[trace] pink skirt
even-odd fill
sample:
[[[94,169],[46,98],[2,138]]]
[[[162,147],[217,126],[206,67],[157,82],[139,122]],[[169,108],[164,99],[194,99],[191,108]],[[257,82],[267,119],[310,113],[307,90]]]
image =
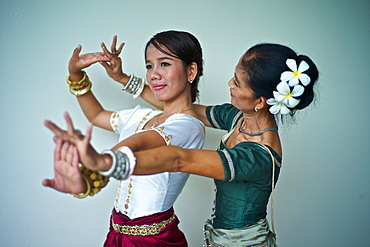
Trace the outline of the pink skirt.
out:
[[[172,207],[169,210],[151,215],[132,219],[121,213],[117,213],[113,208],[111,219],[109,232],[103,247],[140,247],[144,246],[163,247],[188,247],[187,242],[183,233],[178,227],[179,221],[176,215],[174,217],[174,211]],[[144,231],[135,234],[129,233],[125,234],[116,230],[118,225],[125,226],[125,230],[131,226],[141,226],[145,225],[150,227],[157,223],[162,223],[161,229],[158,233],[153,235],[147,234],[140,234]],[[163,228],[163,222],[170,222],[170,223],[164,227]]]

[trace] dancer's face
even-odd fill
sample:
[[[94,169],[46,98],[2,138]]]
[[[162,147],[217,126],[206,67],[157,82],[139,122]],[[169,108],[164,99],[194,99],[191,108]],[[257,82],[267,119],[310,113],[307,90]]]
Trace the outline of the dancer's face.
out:
[[[179,97],[190,97],[190,85],[188,77],[188,68],[184,66],[183,62],[179,59],[168,55],[156,49],[152,44],[148,46],[146,53],[146,67],[147,71],[146,76],[147,81],[151,89],[159,101],[170,101],[175,99]]]
[[[234,76],[228,83],[230,90],[231,102],[233,106],[246,113],[250,112],[254,112],[254,108],[258,99],[254,97],[254,93],[247,83],[246,84],[247,78],[247,73],[244,69],[243,71],[240,61],[239,62],[236,67],[235,71]]]

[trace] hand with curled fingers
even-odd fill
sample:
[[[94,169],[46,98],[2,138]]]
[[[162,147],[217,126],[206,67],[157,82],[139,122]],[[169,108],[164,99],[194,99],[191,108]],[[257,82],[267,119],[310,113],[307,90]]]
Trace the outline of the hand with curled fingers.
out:
[[[72,56],[69,61],[68,68],[70,76],[72,81],[79,81],[83,78],[82,69],[86,68],[95,63],[100,62],[108,62],[112,59],[108,57],[102,52],[88,53],[80,55],[81,49],[82,51],[82,46],[80,45],[74,49]]]
[[[45,187],[49,187],[63,193],[70,193],[77,194],[82,193],[86,191],[86,184],[79,170],[79,162],[78,153],[76,148],[73,144],[64,141],[54,136],[54,141],[56,145],[54,151],[54,179],[45,179],[42,183]]]
[[[108,61],[101,61],[100,64],[105,68],[108,75],[110,77],[114,80],[125,85],[128,81],[129,80],[129,76],[127,74],[123,73],[122,65],[122,61],[120,57],[119,56],[122,51],[123,48],[125,43],[121,43],[118,48],[119,49],[116,48],[117,44],[117,35],[113,36],[113,40],[111,46],[111,51],[108,51],[108,50],[104,42],[101,43],[101,47],[105,56],[106,56],[111,59]]]
[[[63,130],[56,125],[52,122],[47,120],[44,122],[45,126],[53,132],[57,138],[65,142],[72,144],[76,149],[78,153],[79,161],[86,167],[94,171],[101,170],[109,170],[111,162],[110,158],[106,155],[101,155],[94,149],[90,143],[92,131],[92,124],[90,123],[87,128],[87,132],[85,136],[80,133],[79,131],[74,128],[72,121],[68,113],[64,113],[64,117],[67,123],[67,131]]]

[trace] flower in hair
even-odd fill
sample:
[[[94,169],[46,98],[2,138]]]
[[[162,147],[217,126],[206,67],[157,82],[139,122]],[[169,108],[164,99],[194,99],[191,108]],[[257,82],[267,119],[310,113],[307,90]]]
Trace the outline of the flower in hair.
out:
[[[275,98],[271,98],[267,100],[267,104],[272,105],[269,110],[272,114],[278,114],[279,112],[283,115],[287,114],[291,111],[289,109],[284,103],[276,101],[276,99]]]
[[[300,101],[300,100],[293,97],[298,97],[302,95],[304,91],[304,87],[300,85],[298,85],[294,86],[292,92],[290,88],[290,87],[286,81],[281,81],[277,86],[277,91],[273,91],[274,98],[271,98],[267,100],[267,104],[272,105],[269,110],[272,114],[276,114],[280,112],[283,115],[290,113],[289,107],[290,108],[294,108]]]
[[[304,86],[307,86],[310,82],[310,77],[302,72],[305,72],[309,67],[309,66],[306,61],[301,61],[297,69],[297,65],[296,60],[292,59],[287,59],[286,62],[287,66],[292,70],[290,71],[286,71],[281,74],[280,80],[283,81],[288,81],[291,87],[299,84],[299,80]]]

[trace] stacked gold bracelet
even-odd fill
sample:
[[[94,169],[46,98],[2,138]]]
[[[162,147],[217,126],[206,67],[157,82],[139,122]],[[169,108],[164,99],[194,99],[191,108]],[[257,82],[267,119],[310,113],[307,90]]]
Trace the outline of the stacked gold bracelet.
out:
[[[98,193],[101,189],[105,187],[109,181],[109,177],[104,176],[99,173],[100,172],[90,170],[83,166],[80,166],[79,168],[83,178],[86,183],[87,187],[87,191],[83,194],[73,194],[75,197],[80,198],[84,198],[88,196],[93,196]],[[92,182],[92,185],[89,180],[89,178]]]
[[[70,88],[70,92],[74,95],[76,96],[80,96],[86,94],[91,89],[92,85],[92,84],[87,75],[85,71],[82,71],[83,75],[83,77],[79,82],[75,82],[71,81],[70,76],[70,75],[68,76],[66,80]]]

